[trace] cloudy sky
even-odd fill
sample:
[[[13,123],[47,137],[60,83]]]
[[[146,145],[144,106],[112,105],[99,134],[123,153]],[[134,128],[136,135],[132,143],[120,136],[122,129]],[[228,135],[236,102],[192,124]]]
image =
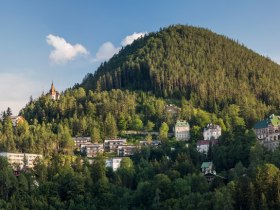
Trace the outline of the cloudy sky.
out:
[[[37,97],[43,92],[47,92],[53,80],[57,90],[62,91],[76,83],[80,83],[88,72],[94,72],[101,62],[107,60],[124,46],[130,44],[136,39],[148,33],[171,24],[186,24],[208,28],[215,32],[225,35],[236,40],[261,54],[269,57],[280,64],[280,27],[279,23],[280,17],[280,1],[276,0],[265,1],[261,0],[237,0],[233,1],[221,0],[208,1],[204,0],[152,0],[144,0],[140,1],[130,0],[109,1],[85,0],[81,1],[71,0],[54,0],[42,1],[30,0],[26,1],[18,0],[2,0],[0,4],[0,111],[6,110],[9,105],[15,115],[29,100],[30,96]]]

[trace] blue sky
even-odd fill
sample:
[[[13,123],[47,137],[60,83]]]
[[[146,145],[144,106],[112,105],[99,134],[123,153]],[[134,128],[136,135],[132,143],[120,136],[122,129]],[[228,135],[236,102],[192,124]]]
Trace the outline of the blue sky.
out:
[[[54,81],[56,87],[60,92],[80,82],[88,72],[94,72],[101,62],[107,59],[121,48],[143,34],[158,30],[171,24],[185,24],[203,27],[237,40],[241,43],[259,53],[269,57],[280,64],[280,27],[279,23],[280,17],[280,1],[276,0],[265,1],[261,0],[214,0],[210,1],[202,0],[144,0],[140,1],[132,0],[103,1],[87,0],[80,1],[74,0],[54,0],[42,1],[30,0],[26,1],[18,0],[1,0],[0,5],[0,110],[4,110],[10,105],[15,115],[28,102],[31,95],[35,98],[49,90],[51,82]]]

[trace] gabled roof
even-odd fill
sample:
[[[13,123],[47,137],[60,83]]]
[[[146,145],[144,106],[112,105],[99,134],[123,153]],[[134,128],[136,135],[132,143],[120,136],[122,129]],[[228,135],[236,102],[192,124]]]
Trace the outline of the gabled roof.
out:
[[[213,163],[211,162],[203,162],[201,166],[201,168],[208,168],[213,166]]]
[[[271,115],[266,119],[260,121],[255,124],[254,128],[257,129],[263,128],[267,128],[269,124],[272,124],[274,126],[280,126],[280,116],[277,116],[273,114]]]

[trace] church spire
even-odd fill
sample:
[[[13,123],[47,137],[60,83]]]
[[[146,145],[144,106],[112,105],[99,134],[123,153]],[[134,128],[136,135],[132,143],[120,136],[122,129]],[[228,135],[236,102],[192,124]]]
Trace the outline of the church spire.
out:
[[[51,91],[51,95],[55,94],[55,90],[54,85],[52,80],[51,88],[50,93]]]
[[[60,98],[60,95],[58,91],[56,91],[52,80],[51,88],[49,92],[50,96],[53,100],[56,100]]]

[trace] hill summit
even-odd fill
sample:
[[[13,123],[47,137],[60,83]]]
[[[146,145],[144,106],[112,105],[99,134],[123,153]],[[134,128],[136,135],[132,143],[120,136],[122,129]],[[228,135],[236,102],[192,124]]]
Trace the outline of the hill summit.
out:
[[[263,115],[270,110],[278,107],[280,100],[280,84],[277,79],[280,78],[280,66],[275,63],[268,58],[260,55],[235,41],[224,36],[214,33],[209,30],[190,26],[176,25],[161,29],[158,33],[152,33],[140,39],[136,40],[130,45],[124,48],[107,62],[101,64],[94,74],[88,74],[84,79],[81,86],[87,89],[96,89],[100,90],[121,89],[150,91],[159,96],[170,98],[179,98],[184,97],[192,102],[195,106],[203,108],[207,110],[216,112],[231,104],[236,104],[242,107],[242,112],[249,112],[250,117],[254,119]]]

